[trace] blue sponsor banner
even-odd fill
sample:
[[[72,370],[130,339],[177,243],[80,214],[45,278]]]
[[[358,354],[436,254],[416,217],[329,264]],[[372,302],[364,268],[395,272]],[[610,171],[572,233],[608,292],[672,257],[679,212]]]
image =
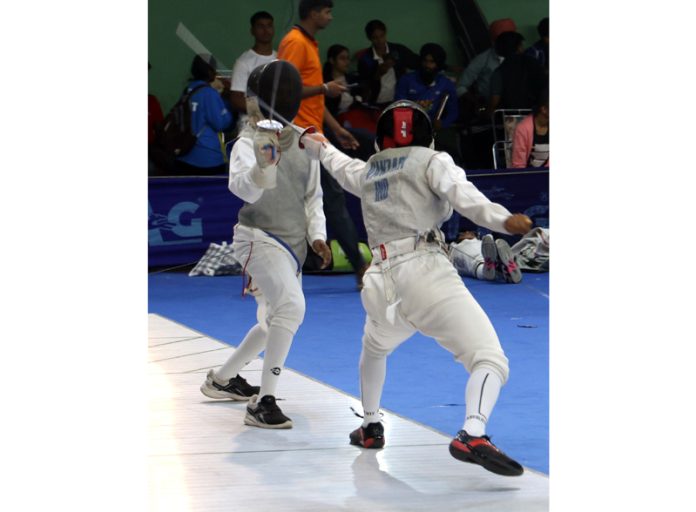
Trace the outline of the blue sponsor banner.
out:
[[[189,177],[181,178],[165,177],[149,179],[148,200],[148,226],[149,266],[154,267],[193,264],[201,258],[211,243],[231,242],[233,225],[237,222],[238,211],[244,203],[227,189],[227,177]],[[501,204],[511,211],[525,213],[533,219],[535,226],[549,227],[549,195],[548,170],[529,169],[510,171],[471,171],[467,177],[490,199]],[[359,199],[346,192],[346,205],[351,216],[354,220],[361,240],[366,240]],[[328,225],[328,236],[333,239],[332,230]]]
[[[549,228],[549,169],[515,169],[517,170],[471,171],[466,177],[485,195],[492,201],[504,205],[511,213],[524,213],[532,219],[535,227]]]
[[[149,181],[148,194],[148,231],[149,267],[181,265],[198,262],[211,243],[231,242],[233,225],[237,222],[237,214],[244,202],[229,192],[226,177],[195,177],[177,178],[163,177],[159,178],[151,177]]]

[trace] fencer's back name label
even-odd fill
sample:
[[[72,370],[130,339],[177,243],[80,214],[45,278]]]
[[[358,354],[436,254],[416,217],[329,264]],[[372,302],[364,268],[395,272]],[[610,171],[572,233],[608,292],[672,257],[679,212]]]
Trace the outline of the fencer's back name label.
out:
[[[401,157],[398,157],[382,159],[375,159],[370,162],[370,167],[367,173],[366,179],[378,178],[390,172],[391,172],[403,169],[407,159],[406,155]]]

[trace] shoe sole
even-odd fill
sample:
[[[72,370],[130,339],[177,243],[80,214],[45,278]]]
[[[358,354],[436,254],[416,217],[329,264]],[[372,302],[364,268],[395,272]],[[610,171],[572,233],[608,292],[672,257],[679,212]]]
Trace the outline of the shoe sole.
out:
[[[468,450],[464,444],[455,440],[450,443],[449,448],[450,454],[457,460],[482,466],[485,469],[493,473],[504,476],[518,476],[522,475],[524,471],[523,467],[514,461],[507,463],[503,461],[480,457]],[[457,444],[463,447],[458,449]]]
[[[515,260],[510,247],[506,241],[502,239],[495,240],[498,258],[501,264],[506,281],[517,284],[522,280],[522,274]]]
[[[486,280],[495,280],[496,276],[496,261],[498,256],[498,252],[492,235],[488,234],[482,238],[481,249],[482,257],[484,258],[483,271],[483,278]]]
[[[258,421],[255,417],[247,412],[247,413],[244,419],[244,424],[261,428],[270,429],[289,429],[293,427],[292,421],[290,420],[280,424],[269,424]]]
[[[206,396],[213,399],[227,399],[235,401],[245,402],[249,401],[250,397],[246,397],[242,395],[239,395],[228,392],[220,391],[208,385],[206,381],[200,386],[200,391]]]

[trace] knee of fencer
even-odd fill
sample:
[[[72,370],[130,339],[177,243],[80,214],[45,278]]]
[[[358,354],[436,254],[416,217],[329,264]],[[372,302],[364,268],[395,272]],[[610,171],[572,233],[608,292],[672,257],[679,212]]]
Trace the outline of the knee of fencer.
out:
[[[258,303],[256,316],[257,322],[263,330],[265,332],[267,332],[269,325],[269,317],[268,319],[269,313],[266,303],[262,301]]]
[[[273,312],[270,324],[282,327],[294,333],[298,330],[304,319],[305,311],[305,302],[302,296],[289,300],[279,305]]]
[[[366,333],[363,336],[362,345],[362,349],[364,353],[370,356],[377,357],[384,357],[390,355],[393,349],[387,349],[383,348],[375,341],[373,337]]]
[[[508,360],[502,350],[480,350],[469,355],[468,359],[464,356],[457,358],[466,368],[470,373],[479,368],[487,368],[494,372],[500,379],[503,385],[507,382],[509,375],[509,365]]]

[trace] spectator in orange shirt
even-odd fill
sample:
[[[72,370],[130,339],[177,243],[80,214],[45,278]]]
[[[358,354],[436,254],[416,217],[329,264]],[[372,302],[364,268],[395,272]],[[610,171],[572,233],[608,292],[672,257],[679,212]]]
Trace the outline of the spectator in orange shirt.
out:
[[[278,49],[278,58],[292,63],[299,71],[302,81],[302,102],[293,123],[302,127],[314,126],[320,133],[327,127],[328,135],[346,150],[357,149],[360,145],[353,135],[338,123],[325,106],[324,97],[336,98],[348,89],[345,85],[335,80],[324,82],[323,73],[318,44],[314,37],[317,32],[327,27],[332,20],[333,0],[300,0],[298,9],[300,21],[283,38]],[[368,266],[359,250],[357,230],[347,210],[345,198],[342,187],[321,167],[321,185],[323,192],[323,206],[327,224],[355,270],[358,289],[362,288],[362,277]]]
[[[321,132],[324,124],[332,131],[344,149],[354,149],[358,147],[356,139],[336,121],[334,117],[325,108],[323,96],[336,97],[348,89],[338,81],[323,82],[322,66],[319,52],[318,43],[314,37],[317,32],[327,27],[332,20],[333,0],[300,0],[299,11],[300,22],[291,29],[282,40],[278,49],[278,58],[293,63],[301,75],[303,86],[302,103],[293,124],[303,127],[314,126]]]

